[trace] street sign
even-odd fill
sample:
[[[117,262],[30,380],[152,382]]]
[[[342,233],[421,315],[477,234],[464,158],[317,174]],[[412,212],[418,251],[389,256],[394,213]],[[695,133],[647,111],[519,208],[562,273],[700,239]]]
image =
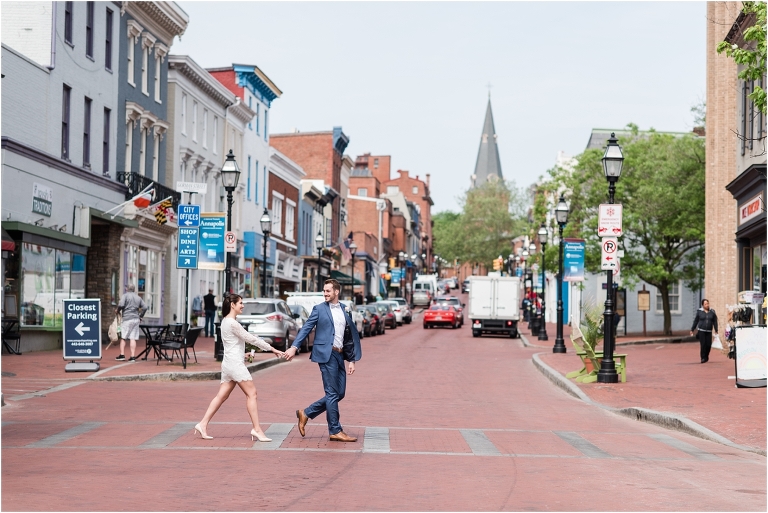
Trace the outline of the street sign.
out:
[[[225,247],[224,245],[225,252],[231,253],[232,252],[236,252],[237,248],[237,241],[235,232],[231,231],[226,231],[224,241]]]
[[[226,215],[223,213],[213,213],[205,212],[200,214],[199,252],[198,261],[198,269],[203,269],[223,271],[226,267],[225,260],[224,242],[226,222]]]
[[[601,242],[601,248],[602,252],[601,259],[601,270],[615,270],[618,266],[618,257],[617,253],[618,249],[618,241],[617,237],[604,237]]]
[[[63,299],[64,316],[63,321],[63,359],[74,362],[65,366],[65,371],[95,371],[99,370],[99,364],[92,361],[101,358],[101,308],[100,299]],[[74,363],[75,360],[89,360],[91,363]]]
[[[191,227],[189,228],[180,226],[178,230],[178,245],[177,268],[182,269],[196,269],[198,265],[199,245],[199,227]]]
[[[622,222],[623,209],[621,204],[599,204],[598,235],[602,237],[619,237],[623,235]]]
[[[570,239],[566,238],[564,240],[563,281],[570,282],[584,281],[585,243],[584,239]]]
[[[200,225],[200,205],[188,205],[180,204],[178,207],[179,212],[178,219],[178,225],[186,227],[196,227]]]
[[[176,190],[180,192],[194,193],[204,195],[207,193],[207,183],[188,182],[176,181]]]

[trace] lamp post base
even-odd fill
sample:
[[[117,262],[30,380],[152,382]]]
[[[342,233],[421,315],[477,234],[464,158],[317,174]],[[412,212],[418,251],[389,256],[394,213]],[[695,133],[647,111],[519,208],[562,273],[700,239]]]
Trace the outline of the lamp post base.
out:
[[[555,344],[553,347],[553,353],[560,354],[565,354],[567,351],[566,347],[565,347],[563,339],[559,338],[561,339],[556,339]]]

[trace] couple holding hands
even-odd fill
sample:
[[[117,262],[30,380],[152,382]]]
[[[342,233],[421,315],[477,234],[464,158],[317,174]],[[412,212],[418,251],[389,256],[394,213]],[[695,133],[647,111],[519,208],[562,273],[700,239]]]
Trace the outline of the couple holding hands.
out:
[[[246,331],[235,318],[243,309],[242,297],[233,294],[224,299],[222,311],[221,335],[224,347],[220,390],[211,402],[202,420],[193,429],[204,439],[213,439],[207,433],[208,423],[238,384],[246,396],[246,404],[253,426],[251,432],[252,440],[271,442],[259,425],[257,406],[257,393],[250,374],[244,363],[245,343],[249,343],[289,361],[296,355],[301,344],[311,331],[316,328],[314,344],[310,359],[319,365],[321,373],[325,395],[304,409],[297,410],[298,430],[303,438],[307,422],[325,411],[331,441],[352,442],[358,440],[344,433],[339,420],[338,402],[344,398],[346,386],[346,374],[354,374],[356,361],[361,358],[360,339],[354,322],[339,301],[341,286],[336,279],[325,280],[323,291],[325,302],[316,305],[291,346],[284,352],[277,350],[261,338]],[[349,364],[345,370],[345,359]]]

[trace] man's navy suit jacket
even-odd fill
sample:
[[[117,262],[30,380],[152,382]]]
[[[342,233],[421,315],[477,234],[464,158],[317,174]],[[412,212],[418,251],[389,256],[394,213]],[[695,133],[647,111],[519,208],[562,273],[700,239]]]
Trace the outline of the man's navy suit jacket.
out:
[[[326,363],[330,361],[335,332],[335,328],[329,302],[323,302],[314,306],[311,314],[297,335],[292,345],[298,349],[314,327],[316,329],[313,348],[311,352],[310,360],[317,363]],[[341,305],[347,324],[351,330],[354,352],[354,356],[350,359],[345,353],[345,359],[351,361],[357,361],[362,358],[359,334],[353,321],[345,306]]]

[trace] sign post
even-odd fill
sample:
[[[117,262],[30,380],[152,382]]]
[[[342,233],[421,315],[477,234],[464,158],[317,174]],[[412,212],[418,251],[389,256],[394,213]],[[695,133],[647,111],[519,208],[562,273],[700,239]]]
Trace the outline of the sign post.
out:
[[[646,337],[646,312],[650,310],[650,291],[646,291],[645,284],[643,284],[643,290],[638,292],[638,296],[637,300],[638,304],[638,310],[643,311],[643,336]]]
[[[101,348],[101,306],[100,299],[63,299],[64,310],[63,327],[63,360],[71,360],[65,367],[65,372],[94,372],[99,370],[100,364],[93,361],[102,359]],[[79,362],[75,360],[87,360],[90,362]]]

